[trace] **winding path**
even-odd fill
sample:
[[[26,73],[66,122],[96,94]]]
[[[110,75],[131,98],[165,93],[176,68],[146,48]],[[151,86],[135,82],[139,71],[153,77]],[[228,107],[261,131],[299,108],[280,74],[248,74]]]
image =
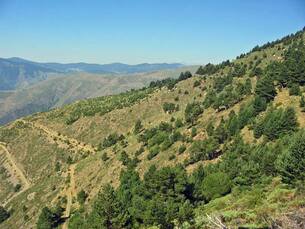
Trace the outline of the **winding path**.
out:
[[[8,171],[12,174],[16,174],[17,178],[21,181],[22,185],[21,190],[7,200],[5,201],[3,205],[5,206],[14,198],[18,195],[25,191],[30,187],[30,183],[22,171],[18,166],[14,157],[8,150],[6,147],[6,144],[2,142],[0,142],[0,148],[2,148],[5,153],[7,158],[13,169],[13,171]]]
[[[27,124],[29,124],[34,128],[38,129],[42,131],[56,143],[59,147],[63,147],[68,144],[70,148],[78,152],[81,151],[83,152],[96,153],[97,150],[91,145],[90,144],[86,144],[75,139],[61,134],[43,125],[36,122],[27,121],[22,119],[17,120]],[[71,215],[71,211],[73,203],[73,197],[76,197],[77,193],[76,191],[75,178],[75,168],[77,164],[73,164],[69,166],[68,171],[68,176],[70,176],[70,181],[69,186],[67,186],[63,192],[63,193],[67,198],[67,202],[64,214],[63,214],[62,218],[64,222],[61,227],[64,229],[68,229],[68,225],[69,219]]]
[[[67,144],[68,141],[71,147],[75,150],[78,151],[82,151],[87,152],[94,153],[97,151],[96,150],[92,145],[88,144],[86,144],[75,139],[64,135],[57,132],[41,124],[34,122],[26,121],[22,119],[18,120],[24,122],[22,123],[27,123],[31,125],[33,127],[41,130],[53,139],[57,139],[55,140],[54,140],[59,146]]]
[[[76,164],[74,164],[69,167],[68,173],[70,177],[70,184],[68,188],[66,189],[65,193],[67,197],[67,203],[65,211],[63,217],[65,220],[65,221],[62,226],[62,229],[67,229],[68,227],[68,220],[70,216],[71,212],[71,208],[73,203],[73,197],[76,196],[75,180],[75,176],[74,178]]]

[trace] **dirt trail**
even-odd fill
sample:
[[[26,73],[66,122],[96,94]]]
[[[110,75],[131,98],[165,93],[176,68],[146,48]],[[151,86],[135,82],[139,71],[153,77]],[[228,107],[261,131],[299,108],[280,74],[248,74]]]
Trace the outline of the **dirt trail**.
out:
[[[68,227],[68,220],[70,216],[71,212],[71,208],[73,203],[73,197],[77,196],[76,195],[75,178],[74,173],[75,175],[75,170],[76,164],[74,164],[69,167],[68,174],[70,177],[70,182],[69,187],[67,187],[64,193],[67,197],[67,203],[65,211],[63,217],[65,220],[65,221],[62,226],[62,229],[67,229]]]
[[[22,171],[18,166],[13,156],[8,150],[6,147],[6,144],[2,142],[0,142],[0,149],[1,147],[4,151],[9,162],[13,169],[13,170],[8,172],[11,174],[16,174],[17,178],[21,181],[22,187],[21,185],[21,190],[4,202],[6,203],[2,204],[5,206],[14,198],[18,195],[25,191],[30,187],[30,183]]]
[[[36,122],[26,121],[22,119],[17,120],[23,122],[23,123],[31,125],[32,127],[43,131],[49,138],[49,140],[55,142],[58,146],[62,148],[74,150],[76,152],[83,152],[96,153],[98,150],[89,144],[86,144],[75,139],[61,134],[41,124]],[[75,182],[75,170],[77,163],[70,165],[68,169],[67,174],[70,178],[70,183],[66,187],[62,193],[62,195],[67,197],[67,202],[66,206],[65,211],[62,217],[65,221],[62,225],[63,229],[68,229],[68,222],[71,214],[71,210],[73,203],[73,197],[76,197],[77,194]]]
[[[59,147],[64,148],[68,148],[75,151],[76,152],[84,152],[95,153],[96,149],[92,146],[88,144],[83,143],[73,138],[60,134],[57,132],[43,125],[36,122],[31,122],[23,120],[20,120],[23,122],[29,124],[34,128],[41,130],[48,136],[50,140],[55,142]],[[73,205],[73,197],[76,197],[77,193],[76,189],[75,174],[75,170],[77,163],[70,165],[68,169],[67,174],[70,178],[70,182],[69,183],[64,190],[63,189],[62,195],[67,197],[67,202],[66,206],[65,211],[62,217],[64,221],[65,220],[62,226],[63,229],[67,229],[69,220],[71,214],[71,210]]]
[[[94,153],[97,151],[96,150],[92,145],[81,142],[73,138],[60,134],[57,132],[41,124],[34,122],[26,121],[21,119],[18,121],[29,124],[35,128],[42,130],[44,132],[54,141],[61,147],[65,148],[66,145],[69,145],[69,148],[74,150],[77,151]]]

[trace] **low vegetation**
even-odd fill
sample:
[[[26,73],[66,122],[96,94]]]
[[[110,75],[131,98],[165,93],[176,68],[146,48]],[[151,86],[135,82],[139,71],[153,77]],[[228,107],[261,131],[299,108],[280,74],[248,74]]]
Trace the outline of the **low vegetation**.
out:
[[[195,76],[188,72],[182,73],[179,78],[155,81],[147,88],[132,91],[119,95],[93,99],[79,102],[55,111],[56,117],[44,115],[30,118],[31,122],[40,122],[61,130],[71,129],[70,135],[78,139],[87,139],[94,136],[100,136],[95,152],[80,159],[72,154],[64,158],[72,158],[68,164],[62,159],[60,165],[51,170],[58,173],[65,171],[70,174],[67,179],[69,186],[74,180],[70,169],[75,165],[76,189],[72,202],[73,210],[66,222],[70,228],[212,228],[215,221],[229,228],[268,228],[279,223],[288,212],[301,212],[304,206],[305,136],[304,124],[305,48],[303,41],[304,31],[258,47],[232,61],[226,61],[216,65],[208,64],[199,68]],[[38,228],[55,228],[64,222],[62,205],[57,205],[60,193],[53,203],[45,201],[46,206],[40,210],[36,224]],[[12,142],[23,128],[33,128],[20,126],[16,129],[5,128],[0,131],[0,141]],[[104,120],[118,122],[107,130],[103,129]],[[5,215],[6,210],[0,208],[0,214]],[[3,223],[10,221],[8,217]]]

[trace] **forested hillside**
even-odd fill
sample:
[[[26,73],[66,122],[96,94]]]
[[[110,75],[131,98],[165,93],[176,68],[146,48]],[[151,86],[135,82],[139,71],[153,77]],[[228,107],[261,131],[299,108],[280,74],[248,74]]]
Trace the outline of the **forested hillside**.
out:
[[[3,205],[0,209],[0,228],[7,228],[175,228],[303,228],[305,224],[305,75],[305,31],[303,30],[279,40],[255,47],[249,52],[238,56],[235,60],[201,66],[196,73],[182,72],[179,77],[151,82],[148,87],[119,94],[80,101],[51,111],[23,118],[0,128],[0,159],[2,163],[0,169],[0,200]]]

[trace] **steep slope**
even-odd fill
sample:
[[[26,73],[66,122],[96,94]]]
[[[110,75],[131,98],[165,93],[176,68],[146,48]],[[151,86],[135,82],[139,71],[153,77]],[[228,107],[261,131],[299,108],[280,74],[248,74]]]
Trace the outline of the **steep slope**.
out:
[[[301,227],[304,221],[303,160],[301,156],[305,149],[304,143],[305,113],[300,101],[304,92],[304,65],[305,56],[303,31],[278,41],[255,49],[231,62],[201,67],[193,77],[183,73],[177,80],[165,80],[151,83],[150,87],[125,93],[81,101],[44,113],[39,113],[7,125],[0,129],[0,139],[12,155],[31,184],[29,188],[6,204],[6,208],[14,210],[10,218],[0,225],[4,228],[31,228],[38,223],[45,223],[44,212],[50,212],[56,215],[54,224],[70,228],[89,228],[96,224],[119,228],[157,227],[164,228],[191,224],[194,228],[213,228],[225,225],[229,227],[261,228],[276,225],[285,228]],[[293,66],[290,71],[285,73],[286,65]],[[295,159],[295,155],[299,157],[296,163],[288,164]],[[0,195],[2,203],[6,201],[5,195]],[[10,194],[14,190],[3,190]],[[50,209],[41,210],[46,206]]]

